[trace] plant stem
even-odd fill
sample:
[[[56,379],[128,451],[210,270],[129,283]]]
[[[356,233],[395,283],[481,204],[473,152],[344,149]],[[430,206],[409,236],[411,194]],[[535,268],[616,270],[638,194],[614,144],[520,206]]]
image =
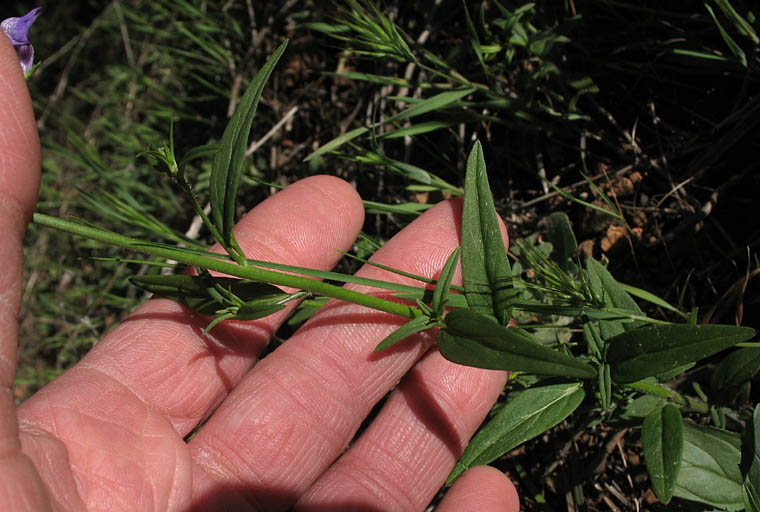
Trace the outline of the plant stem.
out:
[[[194,209],[204,223],[210,231],[212,235],[236,263],[245,267],[248,263],[241,248],[240,249],[233,236],[231,246],[228,245],[213,223],[205,213],[198,200],[192,188],[185,178],[184,173],[181,172],[176,175],[176,181],[191,199]]]
[[[421,311],[417,308],[361,293],[310,278],[269,270],[249,265],[244,266],[214,258],[199,255],[177,248],[142,241],[114,233],[104,229],[85,225],[35,212],[33,220],[36,224],[112,245],[164,258],[250,280],[295,288],[361,305],[381,311],[409,318],[415,318],[421,315]]]

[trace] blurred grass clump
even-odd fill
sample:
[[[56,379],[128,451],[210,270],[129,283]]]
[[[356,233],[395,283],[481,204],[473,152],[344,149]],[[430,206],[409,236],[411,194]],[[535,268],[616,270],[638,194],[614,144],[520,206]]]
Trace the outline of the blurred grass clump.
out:
[[[282,186],[314,172],[334,173],[352,182],[366,201],[369,214],[358,248],[362,258],[431,204],[461,192],[466,156],[475,137],[483,143],[498,210],[509,224],[511,238],[523,239],[517,257],[546,241],[551,212],[566,211],[582,252],[609,260],[609,268],[619,280],[650,291],[703,321],[739,322],[758,328],[759,225],[755,208],[759,178],[756,153],[760,145],[760,48],[756,4],[743,0],[665,5],[654,1],[462,2],[458,0],[317,2],[91,0],[87,2],[40,2],[44,11],[31,32],[41,65],[29,82],[45,152],[39,211],[56,216],[75,216],[128,235],[150,234],[159,239],[190,244],[208,242],[185,198],[137,154],[167,142],[172,123],[177,154],[195,146],[218,141],[243,89],[283,38],[292,40],[263,95],[240,197],[250,206]],[[146,267],[125,261],[134,255],[31,225],[28,232],[19,372],[13,389],[21,400],[77,361],[104,334],[144,298],[126,279]],[[553,489],[540,491],[561,497],[578,482],[553,473],[567,449],[590,453],[586,438],[573,439],[571,426],[555,450],[534,451],[530,464],[515,456],[529,508],[532,480],[550,473]],[[629,498],[622,468],[612,468],[599,494],[631,507],[647,490]],[[207,200],[209,161],[199,160],[189,170],[198,195]],[[31,6],[10,1],[1,17],[21,15]],[[672,312],[651,307],[650,316],[668,319]],[[575,333],[567,329],[551,332],[568,342]],[[602,429],[592,443],[611,443]],[[695,371],[685,379],[697,382],[705,376]],[[532,269],[518,266],[528,281]]]

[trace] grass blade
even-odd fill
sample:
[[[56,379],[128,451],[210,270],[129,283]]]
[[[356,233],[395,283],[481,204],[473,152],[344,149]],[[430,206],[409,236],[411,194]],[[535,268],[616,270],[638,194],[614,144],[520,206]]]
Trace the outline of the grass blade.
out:
[[[424,114],[433,111],[441,110],[449,105],[470,94],[476,89],[472,88],[467,88],[450,91],[446,91],[433,96],[417,103],[397,114],[381,122],[374,124],[370,127],[363,127],[357,128],[341,136],[336,138],[319,148],[308,156],[304,161],[309,161],[331,151],[365,133],[372,129],[382,126],[383,124],[400,121]]]

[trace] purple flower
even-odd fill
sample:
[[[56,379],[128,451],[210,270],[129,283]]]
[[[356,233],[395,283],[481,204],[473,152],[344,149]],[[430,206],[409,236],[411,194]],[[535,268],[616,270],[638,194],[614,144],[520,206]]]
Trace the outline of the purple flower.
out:
[[[29,38],[29,31],[31,26],[40,14],[41,7],[37,7],[22,17],[11,17],[0,22],[0,28],[10,41],[14,47],[20,60],[22,69],[25,75],[32,68],[34,55],[34,50]]]

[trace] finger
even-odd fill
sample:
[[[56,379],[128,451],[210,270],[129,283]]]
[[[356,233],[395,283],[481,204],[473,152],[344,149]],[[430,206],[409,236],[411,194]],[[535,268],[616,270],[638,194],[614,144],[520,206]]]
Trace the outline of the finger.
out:
[[[460,476],[435,510],[439,512],[519,512],[519,497],[511,481],[502,473],[494,468],[486,466],[478,466],[470,469]]]
[[[259,364],[230,396],[190,444],[197,466],[194,476],[196,499],[201,506],[218,507],[232,506],[239,500],[251,502],[264,511],[286,508],[296,501],[347,445],[371,409],[398,381],[434,341],[435,332],[427,331],[410,337],[402,344],[382,354],[373,354],[374,347],[406,319],[333,300],[287,342]],[[394,237],[373,257],[374,261],[427,277],[435,277],[459,241],[458,228],[461,217],[461,201],[449,201],[434,207]],[[364,266],[358,275],[418,285],[414,280],[389,273],[372,266]]]
[[[97,388],[100,377],[108,377],[153,410],[167,416],[182,436],[190,432],[237,382],[250,366],[284,318],[285,312],[252,322],[227,322],[216,327],[206,335],[201,334],[209,320],[165,299],[148,301],[93,348],[81,362],[47,388],[43,394],[75,389],[81,394],[84,388]],[[236,239],[250,258],[325,269],[331,268],[341,256],[337,249],[347,250],[355,238],[363,220],[363,208],[354,190],[345,181],[326,176],[317,176],[300,181],[258,205],[236,228]]]
[[[43,502],[37,500],[45,495],[29,460],[21,455],[13,395],[11,389],[17,363],[17,320],[21,299],[23,233],[35,207],[40,177],[40,148],[32,105],[17,55],[5,36],[0,33],[0,234],[0,333],[0,474],[5,475],[0,481],[0,508],[11,510],[43,510]]]
[[[125,477],[104,464],[91,464],[103,453],[117,453],[122,449],[134,464],[133,485],[138,488],[160,475],[153,485],[160,489],[159,479],[170,479],[184,461],[163,455],[184,450],[181,438],[193,430],[237,383],[253,362],[283,318],[282,314],[252,322],[234,322],[217,326],[207,335],[201,334],[208,320],[168,300],[154,299],[146,303],[92,349],[82,361],[22,405],[18,413],[26,423],[50,432],[68,445],[71,462],[95,494],[113,492],[107,489],[109,484]],[[344,181],[329,176],[317,176],[298,182],[260,204],[238,223],[235,236],[248,257],[324,269],[330,268],[342,255],[335,249],[347,250],[359,232],[363,219],[363,206],[355,191]],[[84,432],[89,436],[87,445],[80,443]],[[184,475],[174,480],[189,482]]]
[[[375,420],[353,445],[320,478],[299,502],[298,510],[321,510],[338,509],[348,503],[360,509],[377,507],[381,510],[423,510],[439,490],[470,438],[490,410],[506,383],[506,372],[479,369],[454,364],[444,359],[433,347],[407,375],[385,404]]]

